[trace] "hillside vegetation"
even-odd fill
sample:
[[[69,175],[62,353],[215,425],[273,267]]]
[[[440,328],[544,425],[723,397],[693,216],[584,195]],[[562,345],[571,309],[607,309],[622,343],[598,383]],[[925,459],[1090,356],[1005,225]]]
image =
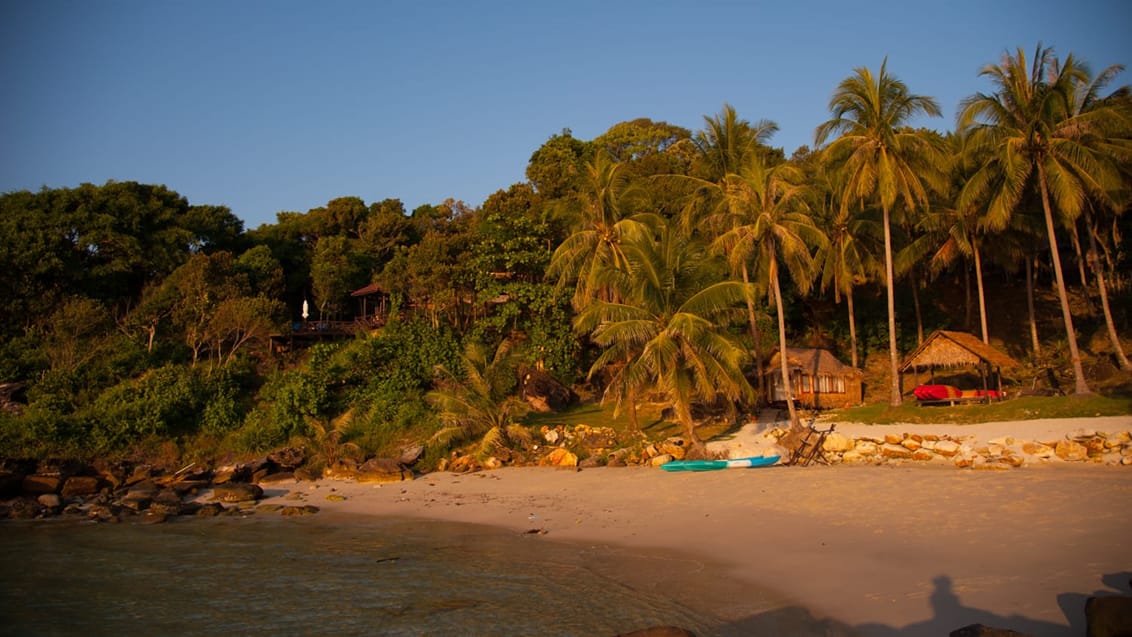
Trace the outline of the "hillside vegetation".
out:
[[[958,128],[947,135],[908,126],[914,116],[951,116],[881,67],[856,69],[834,89],[828,122],[816,122],[816,146],[787,152],[773,146],[774,122],[744,119],[726,104],[696,131],[642,118],[621,122],[589,141],[562,130],[531,153],[524,182],[505,186],[476,208],[452,199],[406,211],[398,199],[370,202],[344,195],[306,212],[280,211],[275,223],[248,230],[227,207],[189,202],[165,186],[123,181],[0,195],[0,456],[222,460],[289,445],[307,446],[328,462],[347,456],[391,455],[421,445],[434,464],[461,447],[529,438],[529,429],[563,423],[610,425],[629,436],[683,437],[694,448],[767,404],[770,354],[785,346],[822,347],[864,372],[865,405],[832,417],[881,423],[1059,417],[1129,412],[1132,284],[1128,242],[1132,225],[1132,109],[1128,87],[1111,87],[1119,67],[1095,73],[1079,60],[1039,47],[1032,56],[1020,50],[985,68],[958,110]],[[1042,390],[1055,396],[949,408],[922,408],[907,403],[915,378],[894,373],[901,359],[937,328],[969,332],[1022,363],[1003,373],[1008,395]],[[551,414],[532,414],[528,381],[533,373],[571,388],[583,402]],[[936,377],[968,388],[979,381],[962,370],[937,370]],[[810,415],[788,401],[780,406],[796,428]]]

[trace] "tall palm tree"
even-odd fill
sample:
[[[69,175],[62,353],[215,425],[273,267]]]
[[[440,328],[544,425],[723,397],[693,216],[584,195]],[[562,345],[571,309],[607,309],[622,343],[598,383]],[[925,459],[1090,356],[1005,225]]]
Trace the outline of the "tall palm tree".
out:
[[[680,214],[681,231],[689,235],[701,232],[710,240],[747,221],[743,214],[735,215],[728,212],[729,192],[727,182],[752,160],[760,160],[761,151],[779,127],[773,121],[762,119],[753,124],[740,118],[732,106],[724,104],[723,110],[713,117],[704,116],[705,129],[696,133],[694,140],[701,160],[706,168],[705,176],[685,175],[665,175],[690,190]],[[766,400],[765,380],[762,367],[761,336],[754,296],[746,300],[748,326],[751,336],[753,357],[755,362],[759,402]],[[744,284],[752,283],[748,262],[731,260],[733,275],[740,276]]]
[[[718,263],[706,257],[699,242],[681,235],[672,224],[661,224],[656,238],[637,236],[622,246],[630,265],[628,272],[607,269],[608,283],[616,287],[618,301],[594,300],[575,317],[575,329],[590,334],[593,341],[605,349],[591,367],[590,376],[608,366],[620,365],[603,399],[616,399],[618,407],[647,389],[662,392],[673,406],[689,444],[702,455],[704,442],[697,435],[690,407],[698,400],[711,401],[721,397],[731,400],[752,397],[753,393],[741,370],[748,354],[729,329],[735,307],[750,295],[749,287],[735,281],[718,281]]]
[[[1071,55],[1060,65],[1051,49],[1038,46],[1030,65],[1020,47],[1014,56],[1006,55],[999,64],[986,66],[979,74],[988,77],[995,86],[993,94],[979,93],[962,100],[958,130],[969,137],[973,148],[985,150],[987,158],[966,184],[960,202],[988,200],[987,224],[990,229],[1005,227],[1028,187],[1036,186],[1039,194],[1075,380],[1075,394],[1090,394],[1082,365],[1057,243],[1054,206],[1062,219],[1073,223],[1081,213],[1088,195],[1108,192],[1112,175],[1108,162],[1098,155],[1096,147],[1089,143],[1093,136],[1102,134],[1116,116],[1106,107],[1086,113],[1073,113],[1074,94],[1084,75],[1084,69]]]
[[[599,284],[600,273],[607,268],[627,269],[628,263],[622,249],[622,239],[645,231],[639,219],[624,215],[622,207],[623,199],[629,188],[622,163],[614,161],[605,150],[597,153],[594,159],[585,164],[582,193],[574,224],[575,231],[555,249],[546,276],[558,280],[560,285],[575,283],[573,302],[576,309],[582,309],[591,299],[603,297],[608,301],[611,290]]]
[[[756,153],[779,128],[775,122],[768,120],[758,120],[754,124],[739,118],[734,107],[725,103],[721,112],[713,117],[704,116],[705,128],[694,135],[693,141],[706,164],[708,173],[705,178],[712,181],[717,180],[730,173],[737,173],[750,155]]]
[[[827,239],[814,257],[820,276],[820,287],[823,292],[833,290],[835,303],[840,304],[843,295],[846,300],[850,337],[851,365],[858,368],[859,364],[854,302],[854,288],[869,280],[883,275],[883,269],[875,255],[875,240],[883,234],[878,223],[870,215],[854,215],[839,202],[843,191],[834,181],[836,174],[820,160],[821,156],[815,156],[808,177],[810,185],[810,208]]]
[[[879,204],[883,214],[886,289],[887,293],[891,383],[890,404],[897,407],[902,401],[899,378],[897,335],[896,331],[891,213],[899,202],[910,214],[928,202],[928,188],[941,189],[943,181],[943,155],[935,139],[905,128],[912,118],[922,114],[940,116],[939,106],[933,98],[912,94],[904,83],[887,72],[885,59],[875,76],[868,68],[858,67],[854,74],[840,83],[829,104],[833,118],[819,126],[815,134],[816,143],[821,147],[831,136],[838,135],[824,150],[832,164],[844,171],[845,207],[857,202]]]
[[[1098,153],[1098,157],[1123,162],[1125,169],[1132,168],[1129,163],[1132,128],[1132,87],[1122,86],[1108,96],[1102,96],[1101,92],[1125,68],[1121,65],[1111,65],[1092,78],[1085,69],[1072,96],[1070,110],[1074,117],[1092,119],[1098,133],[1082,141]],[[1117,215],[1127,207],[1117,203],[1105,192],[1093,192],[1084,209],[1085,224],[1089,247],[1087,257],[1096,279],[1109,338],[1120,368],[1132,372],[1132,365],[1124,351],[1116,331],[1109,302],[1105,271],[1100,262],[1097,241],[1096,212],[1110,211]]]
[[[726,255],[732,265],[754,263],[757,270],[766,273],[769,291],[777,310],[781,372],[792,426],[800,431],[801,427],[793,399],[786,352],[785,302],[781,291],[780,270],[784,266],[799,290],[807,293],[813,278],[814,263],[810,250],[810,245],[820,245],[825,238],[807,214],[806,189],[803,185],[803,173],[797,166],[787,163],[771,168],[757,155],[747,157],[738,174],[729,174],[723,178],[724,197],[715,215],[731,218],[730,229],[715,240],[713,246]]]

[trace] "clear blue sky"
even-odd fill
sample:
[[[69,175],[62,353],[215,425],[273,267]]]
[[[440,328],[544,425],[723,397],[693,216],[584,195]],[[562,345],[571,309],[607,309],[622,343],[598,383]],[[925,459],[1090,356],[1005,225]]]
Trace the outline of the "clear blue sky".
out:
[[[977,71],[1020,45],[1030,54],[1039,40],[1063,55],[1072,52],[1098,69],[1111,64],[1132,65],[1132,3],[1127,0],[952,0],[716,2],[629,1],[505,2],[210,0],[2,0],[0,15],[0,192],[129,180],[167,185],[197,204],[227,205],[251,228],[274,221],[277,211],[305,211],[338,196],[402,199],[408,209],[452,197],[478,207],[490,193],[524,180],[528,158],[550,136],[568,127],[576,137],[589,140],[621,121],[645,117],[697,130],[728,101],[746,120],[771,119],[782,129],[771,141],[789,153],[812,140],[814,128],[828,117],[828,98],[838,83],[861,65],[876,69],[887,55],[890,70],[915,92],[936,97],[946,116],[923,124],[950,131],[961,98],[989,87]],[[1118,83],[1132,85],[1132,71],[1125,71]]]

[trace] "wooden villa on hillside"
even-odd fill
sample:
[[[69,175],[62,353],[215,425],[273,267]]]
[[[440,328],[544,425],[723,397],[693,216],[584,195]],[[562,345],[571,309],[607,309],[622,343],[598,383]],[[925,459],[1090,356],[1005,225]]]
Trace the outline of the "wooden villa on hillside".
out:
[[[930,384],[935,385],[935,370],[953,370],[959,368],[977,368],[981,379],[982,390],[978,393],[967,396],[953,397],[960,400],[969,398],[978,399],[996,399],[1002,397],[1002,384],[1001,369],[1018,367],[1019,363],[1006,354],[968,333],[938,330],[930,335],[918,348],[906,357],[899,369],[902,382],[904,374],[913,373],[916,384],[920,385],[919,373],[926,370],[929,374]],[[993,375],[995,388],[990,389],[991,377]]]
[[[856,368],[843,364],[828,350],[812,348],[788,348],[786,350],[788,368],[794,399],[798,405],[809,408],[821,409],[842,408],[860,404],[863,399],[863,372]],[[780,353],[776,351],[772,356],[764,371],[771,402],[784,402],[787,398],[782,377]]]

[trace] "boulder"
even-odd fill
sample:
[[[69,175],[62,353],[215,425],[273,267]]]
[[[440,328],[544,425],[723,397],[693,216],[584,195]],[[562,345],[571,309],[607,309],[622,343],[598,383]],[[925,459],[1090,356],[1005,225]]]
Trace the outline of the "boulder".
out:
[[[945,457],[954,457],[960,452],[961,446],[959,443],[949,440],[941,440],[934,443],[933,448],[934,453],[938,454]]]
[[[539,466],[548,466],[562,468],[576,468],[578,465],[578,459],[577,455],[562,447],[554,449],[539,461]]]
[[[38,503],[47,509],[54,510],[58,510],[62,508],[63,504],[63,500],[60,495],[52,493],[40,494],[36,499]]]
[[[858,440],[853,450],[863,456],[872,456],[879,453],[879,446],[875,441],[869,440]]]
[[[43,506],[38,502],[29,498],[18,498],[9,503],[8,517],[12,519],[19,519],[23,520],[32,519],[39,517],[43,514],[44,510]]]
[[[398,482],[414,479],[412,471],[406,468],[393,458],[386,458],[376,457],[368,460],[358,467],[355,479],[359,482],[375,483]]]
[[[905,437],[903,434],[890,433],[886,433],[883,439],[886,444],[895,445],[900,445],[903,441]]]
[[[899,459],[908,459],[912,457],[912,451],[899,444],[885,443],[880,449],[881,455],[888,458]]]
[[[244,483],[226,483],[221,485],[215,485],[213,493],[213,500],[220,502],[239,502],[254,501],[263,497],[263,489],[257,485]]]
[[[670,455],[666,454],[662,454],[660,455],[656,455],[649,459],[649,466],[658,467],[662,465],[666,464],[675,460],[675,458]]]
[[[47,493],[58,493],[63,483],[63,479],[58,476],[42,475],[37,474],[24,477],[21,486],[21,490],[25,493],[31,495],[37,495]]]
[[[91,476],[73,476],[66,479],[61,489],[61,493],[64,498],[69,498],[79,496],[88,496],[98,494],[102,483],[99,478]]]
[[[920,461],[930,461],[937,456],[929,450],[921,448],[913,451],[911,457],[913,460]]]
[[[1132,635],[1132,597],[1105,596],[1107,597],[1089,597],[1085,602],[1086,632],[1087,637],[1116,637]]]
[[[909,437],[900,442],[899,444],[910,451],[914,452],[919,450],[923,447],[922,441],[916,439],[912,437]]]
[[[306,459],[305,449],[298,447],[289,447],[276,450],[268,454],[266,458],[270,462],[275,464],[279,469],[292,471],[305,463]]]
[[[424,453],[425,449],[423,445],[413,445],[402,450],[401,454],[397,459],[399,463],[405,466],[412,466],[417,463]]]
[[[1086,448],[1088,457],[1096,457],[1104,454],[1106,448],[1105,443],[1105,439],[1099,436],[1095,436],[1079,442]]]
[[[830,452],[846,452],[852,450],[855,446],[854,441],[848,437],[838,432],[831,432],[826,436],[822,446],[823,450]]]
[[[1037,458],[1044,459],[1052,458],[1055,454],[1054,449],[1047,445],[1040,442],[1032,441],[1023,443],[1022,447],[1022,451],[1026,454]]]
[[[536,411],[544,413],[561,410],[577,400],[577,395],[568,387],[562,384],[549,374],[543,371],[533,370],[524,375],[522,384],[521,397]]]
[[[202,517],[213,517],[226,513],[226,508],[218,502],[202,503],[196,511],[195,515]]]
[[[1081,461],[1088,459],[1088,450],[1084,445],[1072,440],[1062,440],[1057,443],[1054,451],[1056,456],[1066,461]]]
[[[687,451],[685,442],[682,438],[676,437],[671,437],[662,442],[657,445],[658,454],[667,454],[677,461],[685,458]]]

